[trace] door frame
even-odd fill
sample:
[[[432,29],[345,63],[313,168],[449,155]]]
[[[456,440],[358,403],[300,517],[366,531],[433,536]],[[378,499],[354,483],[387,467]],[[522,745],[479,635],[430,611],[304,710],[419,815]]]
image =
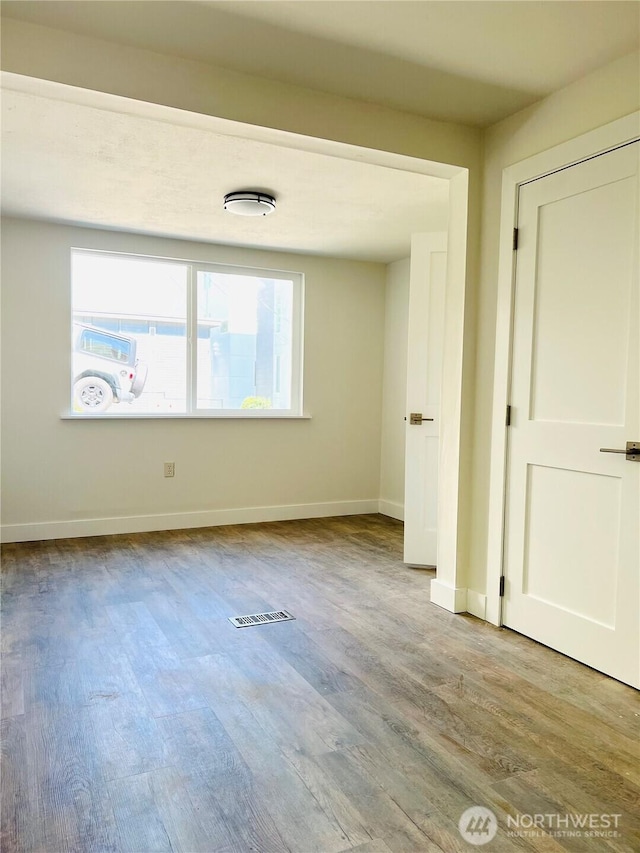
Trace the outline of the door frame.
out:
[[[383,140],[377,148],[345,142],[335,138],[308,135],[272,126],[268,127],[158,103],[92,89],[82,89],[69,84],[2,71],[0,83],[3,90],[14,91],[136,115],[229,136],[250,139],[292,149],[322,154],[402,171],[446,179],[449,183],[449,212],[441,416],[439,505],[442,509],[442,521],[438,527],[438,579],[432,583],[431,600],[449,610],[457,612],[466,610],[466,587],[459,543],[459,520],[464,504],[467,473],[462,467],[463,447],[462,421],[470,401],[463,399],[463,374],[467,373],[472,356],[468,342],[469,317],[465,315],[467,287],[472,287],[477,264],[476,240],[479,228],[479,186],[470,177],[481,168],[481,154],[476,148],[476,134],[464,135],[464,142],[448,135],[451,145],[436,141],[430,147],[417,131],[418,144],[407,140],[406,147],[430,150],[442,160],[400,153]],[[164,526],[178,527],[279,519],[325,515],[329,505],[335,515],[336,505],[348,512],[370,512],[380,508],[379,494],[377,500],[352,501],[262,508],[246,508],[162,516]],[[83,521],[39,522],[23,524],[8,524],[0,527],[0,539],[6,542],[123,532],[114,518]],[[148,530],[148,516],[127,520],[127,530]],[[469,163],[465,166],[447,161],[449,157]]]
[[[628,115],[517,163],[503,170],[501,207],[493,398],[490,459],[486,599],[486,621],[498,626],[502,624],[502,599],[500,595],[500,582],[504,569],[505,512],[507,494],[507,458],[508,442],[506,414],[510,393],[513,334],[515,275],[515,252],[513,248],[513,234],[518,214],[518,192],[520,186],[603,153],[640,138],[640,110]]]

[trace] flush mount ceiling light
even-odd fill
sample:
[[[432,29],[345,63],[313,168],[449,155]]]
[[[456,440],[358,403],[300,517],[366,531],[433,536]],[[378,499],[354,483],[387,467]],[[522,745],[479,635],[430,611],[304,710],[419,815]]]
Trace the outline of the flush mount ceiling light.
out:
[[[226,194],[224,198],[224,209],[229,212],[242,216],[265,216],[274,211],[276,206],[274,197],[265,193],[254,191],[237,191]]]

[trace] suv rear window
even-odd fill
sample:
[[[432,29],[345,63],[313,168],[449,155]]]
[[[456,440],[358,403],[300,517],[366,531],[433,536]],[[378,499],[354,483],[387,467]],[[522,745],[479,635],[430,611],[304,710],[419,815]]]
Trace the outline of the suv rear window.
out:
[[[120,339],[108,334],[103,334],[97,331],[88,329],[83,329],[79,343],[79,349],[84,352],[94,355],[126,363],[130,363],[131,353],[131,342],[125,339]]]

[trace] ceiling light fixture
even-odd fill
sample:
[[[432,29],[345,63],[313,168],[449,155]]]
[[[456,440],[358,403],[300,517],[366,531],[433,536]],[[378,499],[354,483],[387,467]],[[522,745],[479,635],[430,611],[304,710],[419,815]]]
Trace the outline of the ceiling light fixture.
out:
[[[262,192],[247,190],[249,191],[238,191],[229,193],[224,196],[224,209],[229,212],[242,216],[265,216],[274,211],[276,204],[274,197]]]

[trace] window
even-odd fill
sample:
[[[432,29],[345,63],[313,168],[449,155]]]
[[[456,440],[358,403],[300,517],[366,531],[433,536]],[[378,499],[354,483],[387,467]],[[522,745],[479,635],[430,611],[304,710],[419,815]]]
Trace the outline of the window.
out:
[[[131,358],[132,351],[135,351],[132,341],[122,338],[118,338],[112,335],[108,335],[96,329],[83,328],[80,335],[79,347],[80,351],[128,363]]]
[[[302,307],[303,287],[302,274],[77,250],[72,250],[72,410],[77,414],[237,415],[246,417],[301,414]]]

